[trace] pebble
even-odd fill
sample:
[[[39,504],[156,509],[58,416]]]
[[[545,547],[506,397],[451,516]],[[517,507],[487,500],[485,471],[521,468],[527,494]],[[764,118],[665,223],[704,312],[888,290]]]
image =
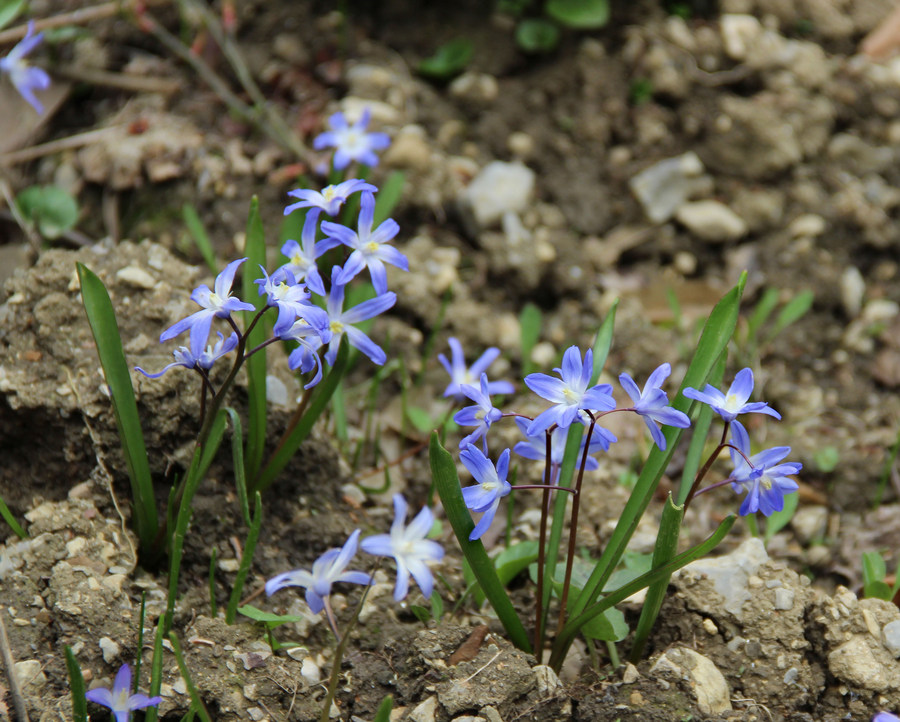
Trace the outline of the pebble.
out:
[[[462,74],[449,84],[448,90],[451,96],[460,101],[480,105],[487,105],[493,103],[499,95],[499,86],[495,77],[489,74],[467,71]]]
[[[24,660],[15,663],[14,666],[16,678],[21,686],[26,688],[30,687],[37,688],[41,688],[46,684],[47,680],[42,668],[41,663],[37,660]]]
[[[635,682],[640,678],[640,674],[637,668],[634,664],[627,662],[623,673],[622,680],[624,684],[631,684]]]
[[[697,184],[704,171],[703,163],[693,151],[682,155],[660,161],[650,166],[631,178],[629,186],[641,205],[647,218],[654,223],[661,223],[671,218],[679,208],[696,192]]]
[[[385,163],[393,167],[406,168],[419,171],[425,171],[430,167],[432,159],[432,151],[427,141],[424,129],[417,125],[409,125],[401,129],[384,155]]]
[[[811,238],[820,236],[827,230],[827,222],[822,216],[812,213],[807,213],[799,216],[790,223],[788,230],[793,238]]]
[[[108,664],[113,664],[120,654],[120,645],[108,637],[101,637],[98,643],[101,650],[104,661]]]
[[[747,225],[736,213],[723,203],[712,200],[705,200],[685,203],[678,208],[675,214],[676,219],[688,229],[693,235],[702,240],[712,242],[724,242],[737,240],[746,234],[748,230]]]
[[[438,703],[437,697],[433,696],[428,698],[415,707],[410,713],[408,718],[409,722],[434,722]]]
[[[536,684],[536,688],[539,694],[544,697],[554,694],[562,685],[558,677],[551,667],[544,665],[538,665],[533,668]]]
[[[516,158],[523,161],[527,160],[533,156],[535,151],[536,145],[533,137],[525,132],[517,131],[510,134],[507,140],[507,148]]]
[[[723,675],[711,660],[695,651],[687,648],[673,648],[665,652],[651,668],[651,672],[669,672],[689,680],[701,714],[710,716],[719,715],[731,710],[730,691]]]
[[[900,620],[896,620],[886,624],[882,629],[885,646],[895,658],[900,658]]]
[[[795,513],[791,520],[791,526],[801,543],[806,544],[824,537],[826,530],[828,515],[828,510],[825,506],[817,505],[801,506]]]
[[[476,224],[482,229],[488,228],[498,223],[506,212],[520,213],[527,209],[535,184],[535,172],[519,162],[508,163],[500,161],[493,161],[483,168],[460,195],[459,199],[463,206],[470,210]]]
[[[306,682],[310,685],[317,685],[321,680],[321,671],[312,658],[307,657],[301,664],[301,675]]]
[[[155,286],[156,282],[152,275],[143,269],[135,266],[128,266],[116,272],[116,278],[123,283],[142,289],[151,289]]]
[[[793,590],[785,588],[779,588],[775,590],[774,601],[774,609],[782,611],[789,611],[794,607],[795,594]]]

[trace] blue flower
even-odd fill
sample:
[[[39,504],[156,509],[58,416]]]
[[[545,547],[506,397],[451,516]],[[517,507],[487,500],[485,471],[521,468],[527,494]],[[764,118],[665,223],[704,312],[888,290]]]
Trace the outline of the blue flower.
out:
[[[376,132],[366,132],[370,118],[370,112],[367,107],[355,124],[349,125],[343,113],[338,112],[329,117],[328,123],[331,129],[318,135],[313,142],[314,149],[319,150],[330,147],[336,148],[333,165],[336,170],[344,170],[353,160],[370,167],[378,165],[379,159],[375,152],[385,149],[391,144],[388,134]]]
[[[900,717],[888,712],[879,712],[873,717],[872,722],[900,722]]]
[[[247,259],[243,258],[230,262],[216,278],[213,291],[205,284],[196,288],[191,295],[191,299],[203,309],[177,322],[160,335],[160,342],[164,342],[177,336],[190,328],[192,343],[195,336],[205,342],[209,335],[213,317],[228,318],[233,311],[246,310],[251,311],[255,310],[253,305],[242,301],[230,295],[232,285],[237,268]]]
[[[50,84],[50,77],[43,69],[31,66],[25,61],[25,57],[43,41],[43,33],[34,34],[34,22],[29,20],[26,36],[4,57],[0,59],[0,73],[6,73],[16,89],[28,103],[32,105],[38,114],[42,114],[44,109],[42,105],[35,96],[34,91],[47,89]]]
[[[708,383],[702,392],[689,387],[685,389],[683,393],[685,397],[699,401],[708,405],[727,422],[733,421],[738,415],[746,413],[764,413],[781,420],[780,414],[763,402],[747,403],[754,387],[753,371],[749,368],[743,368],[736,376],[727,393],[722,392]]]
[[[341,207],[353,193],[363,191],[376,192],[378,187],[359,179],[349,179],[338,184],[325,187],[321,192],[308,189],[299,189],[288,192],[289,196],[301,199],[299,202],[289,205],[285,208],[284,215],[288,215],[295,210],[302,208],[308,208],[312,209],[308,215],[313,217],[314,222],[318,217],[318,211],[320,210],[333,217],[337,215]]]
[[[486,373],[481,374],[480,388],[470,385],[465,385],[461,387],[462,392],[476,404],[462,409],[454,415],[453,420],[461,426],[474,426],[477,428],[460,442],[460,449],[464,448],[480,438],[485,436],[492,423],[502,418],[502,411],[494,407],[491,401],[489,390],[489,385]],[[486,449],[486,436],[485,438],[485,451]]]
[[[290,327],[275,334],[284,341],[296,341],[299,345],[289,354],[288,363],[290,369],[304,374],[316,368],[316,375],[303,387],[308,389],[318,384],[322,377],[322,365],[317,351],[333,336],[330,328],[320,329],[314,327],[300,317]]]
[[[775,447],[750,456],[750,443],[748,433],[739,421],[731,421],[732,443],[743,453],[729,448],[734,470],[730,476],[733,480],[732,487],[736,493],[747,492],[747,496],[742,503],[739,511],[739,515],[748,515],[760,511],[766,516],[783,509],[785,495],[798,490],[798,484],[787,476],[800,472],[802,464],[794,462],[780,463],[791,451],[790,447]]]
[[[131,670],[128,664],[123,664],[116,675],[112,689],[104,688],[96,688],[87,692],[85,696],[87,700],[109,708],[115,718],[116,722],[128,722],[132,711],[159,705],[162,700],[161,696],[149,697],[143,694],[131,694]]]
[[[476,446],[470,444],[460,454],[461,461],[479,484],[463,488],[462,493],[467,509],[484,514],[469,536],[470,542],[479,539],[486,532],[494,518],[501,499],[510,494],[512,488],[507,479],[510,455],[509,448],[503,451],[495,467],[491,462]]]
[[[285,587],[294,586],[306,588],[306,601],[311,611],[316,615],[325,608],[325,599],[330,596],[332,584],[340,582],[368,585],[373,583],[372,577],[362,572],[345,570],[357,551],[360,530],[356,529],[350,536],[342,548],[334,548],[327,551],[314,562],[311,572],[300,569],[280,574],[267,581],[265,587],[268,596]]]
[[[332,333],[325,359],[329,365],[333,365],[336,358],[341,337],[346,333],[351,345],[358,349],[378,365],[385,364],[386,353],[362,331],[357,329],[354,325],[379,315],[393,306],[396,302],[396,294],[392,292],[383,293],[348,310],[343,310],[345,286],[336,281],[342,270],[335,265],[332,272],[332,286],[326,301],[326,310],[329,320],[329,327]]]
[[[546,436],[544,432],[540,432],[536,435],[528,435],[529,420],[516,416],[515,422],[527,440],[518,442],[513,448],[513,452],[527,459],[544,462],[546,457]],[[550,484],[557,484],[567,441],[568,429],[557,428],[551,432],[551,457],[550,461],[551,471]],[[611,443],[615,443],[617,439],[613,433],[602,427],[595,425],[585,465],[585,471],[591,471],[599,468],[599,462],[591,455],[601,450],[608,451]],[[587,436],[583,434],[579,449],[584,449]],[[580,454],[577,461],[580,465]]]
[[[593,357],[591,348],[586,351],[583,364],[581,358],[581,353],[577,346],[571,346],[564,354],[561,368],[553,369],[560,375],[561,380],[542,373],[529,374],[524,380],[527,386],[538,395],[555,404],[537,416],[529,426],[527,435],[532,436],[544,431],[555,424],[560,428],[568,428],[575,420],[585,424],[585,415],[581,411],[608,411],[615,408],[611,384],[601,384],[588,388],[593,370]]]
[[[471,366],[467,367],[462,347],[458,339],[452,337],[448,339],[451,350],[451,358],[449,362],[444,354],[439,354],[438,359],[452,379],[443,394],[444,397],[451,397],[460,402],[465,400],[465,395],[462,390],[463,385],[475,385],[480,377],[500,354],[500,350],[495,347],[488,348]],[[493,395],[513,394],[514,388],[509,381],[495,381],[488,384],[488,392]]]
[[[621,385],[634,403],[633,410],[642,417],[649,430],[654,441],[661,451],[666,449],[666,439],[657,424],[686,428],[690,427],[690,420],[686,414],[669,407],[667,394],[660,387],[672,371],[669,363],[663,363],[651,374],[642,391],[638,387],[630,375],[626,373],[620,374],[619,379]]]
[[[269,276],[264,268],[260,266],[263,277],[254,281],[259,287],[259,295],[267,295],[267,305],[278,309],[278,316],[273,328],[274,334],[280,336],[282,331],[290,328],[297,318],[302,318],[315,328],[325,329],[328,323],[327,313],[309,302],[310,295],[304,285],[297,283],[292,272],[282,266]]]
[[[134,369],[149,378],[155,379],[160,377],[169,370],[177,366],[182,366],[189,369],[198,368],[208,371],[218,359],[235,349],[239,341],[238,336],[234,331],[226,340],[221,332],[217,332],[219,339],[214,346],[208,346],[204,349],[206,340],[199,337],[190,337],[191,349],[181,346],[172,353],[176,360],[156,373],[148,373],[139,366]]]
[[[364,268],[368,268],[376,293],[381,294],[387,292],[387,273],[384,263],[391,264],[405,271],[409,270],[408,260],[399,250],[386,244],[399,232],[399,225],[392,219],[386,219],[373,232],[375,201],[373,193],[365,192],[362,196],[357,232],[339,224],[323,221],[321,225],[322,230],[327,236],[325,241],[331,248],[341,243],[353,249],[337,279],[337,283],[346,284]]]
[[[315,239],[317,228],[317,214],[309,213],[305,220],[301,235],[301,244],[294,240],[287,240],[281,248],[281,253],[288,258],[288,263],[281,267],[290,271],[298,281],[305,281],[309,289],[321,296],[325,296],[326,292],[316,261],[328,249],[326,243],[324,247],[322,242],[316,243]]]
[[[407,527],[405,523],[408,507],[406,500],[400,493],[393,496],[395,515],[390,534],[375,535],[362,540],[360,546],[366,552],[374,555],[394,557],[397,567],[397,576],[393,598],[398,602],[407,596],[409,587],[409,576],[412,575],[425,597],[430,598],[433,588],[433,575],[425,562],[442,560],[444,551],[440,544],[426,538],[434,522],[434,515],[428,507],[424,507]]]

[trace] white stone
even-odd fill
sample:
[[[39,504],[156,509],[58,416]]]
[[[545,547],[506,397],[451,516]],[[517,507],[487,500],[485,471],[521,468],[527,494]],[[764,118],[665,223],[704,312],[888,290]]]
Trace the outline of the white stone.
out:
[[[15,675],[20,685],[25,688],[31,687],[36,688],[42,687],[47,681],[46,677],[42,670],[42,666],[40,662],[36,660],[23,660],[14,664]]]
[[[433,696],[427,699],[415,707],[410,713],[408,718],[409,722],[434,722],[438,702],[437,697]]]
[[[720,29],[724,48],[727,55],[734,60],[741,61],[747,58],[750,49],[764,31],[758,19],[753,16],[745,14],[723,14],[720,18]]]
[[[321,680],[321,671],[312,658],[307,657],[301,664],[301,676],[310,686],[318,684]]]
[[[694,235],[702,240],[714,242],[721,242],[737,240],[746,234],[748,230],[747,225],[741,217],[723,203],[713,200],[705,200],[682,204],[677,210],[675,214],[676,219],[681,223]]]
[[[693,152],[688,152],[683,155],[659,161],[631,178],[629,185],[649,220],[655,223],[661,223],[671,218],[677,209],[687,201],[695,191],[704,171],[704,167],[699,157]]]
[[[863,300],[866,289],[866,283],[859,269],[854,266],[849,266],[843,270],[840,280],[840,290],[842,303],[844,310],[848,317],[852,319],[858,316],[862,307]]]
[[[688,648],[673,648],[664,653],[651,669],[651,673],[670,672],[690,681],[692,690],[696,698],[699,710],[705,715],[719,715],[731,710],[730,691],[723,675],[711,660],[695,651]]]
[[[151,289],[155,286],[156,282],[152,275],[143,269],[135,266],[128,266],[117,271],[116,276],[117,280],[131,286],[143,289]]]
[[[108,637],[101,637],[98,643],[101,650],[104,661],[108,664],[112,664],[118,657],[120,653],[120,645]]]
[[[785,588],[780,588],[775,590],[774,601],[774,609],[782,611],[788,611],[792,609],[794,605],[795,594],[793,590]]]
[[[555,693],[562,685],[558,677],[551,667],[544,665],[536,665],[532,671],[534,672],[538,694],[543,697],[549,696]]]
[[[886,648],[890,651],[893,656],[900,658],[900,619],[887,623],[883,628],[884,643]]]
[[[283,381],[275,375],[270,374],[266,376],[266,397],[267,401],[275,405],[283,406],[288,406],[289,400],[289,393],[287,387]]]
[[[792,221],[788,227],[789,232],[793,238],[813,238],[822,235],[827,229],[827,222],[822,216],[812,213],[807,213],[799,216]]]
[[[489,74],[467,71],[451,82],[448,88],[450,95],[457,99],[482,104],[489,104],[496,100],[499,94],[499,86],[495,77]]]
[[[488,228],[498,223],[506,212],[520,213],[526,209],[531,198],[535,183],[535,173],[521,162],[507,163],[500,161],[493,161],[484,168],[460,194],[460,202],[471,211],[477,225],[481,228]]]

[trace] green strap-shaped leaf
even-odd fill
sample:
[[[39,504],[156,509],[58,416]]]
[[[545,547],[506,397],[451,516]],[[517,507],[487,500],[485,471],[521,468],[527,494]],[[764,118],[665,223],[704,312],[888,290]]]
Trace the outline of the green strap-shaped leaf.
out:
[[[186,202],[182,208],[182,217],[188,232],[194,242],[210,271],[215,277],[219,272],[213,248],[207,232],[194,206]]]
[[[82,299],[109,390],[119,434],[131,484],[134,523],[142,554],[150,551],[157,528],[157,511],[148,459],[129,370],[125,357],[121,339],[110,297],[103,283],[96,274],[79,262],[77,270],[81,287]]]
[[[715,548],[730,530],[737,518],[730,514],[710,537],[696,546],[678,555],[664,566],[654,569],[606,596],[600,601],[590,606],[583,612],[568,621],[559,637],[555,640],[550,660],[550,666],[559,671],[571,644],[581,628],[589,621],[642,589],[646,588],[660,579],[668,577],[674,572],[693,561],[707,554]]]
[[[7,523],[18,537],[22,539],[26,539],[28,535],[17,521],[1,496],[0,499],[0,515]]]
[[[666,452],[653,448],[613,533],[593,573],[572,608],[572,615],[576,617],[595,601],[615,568],[651,499],[683,433],[683,429],[668,426],[664,431],[667,442]],[[711,313],[706,323],[693,358],[681,386],[672,403],[672,407],[683,412],[689,412],[692,402],[681,393],[687,386],[702,389],[708,377],[733,335],[737,321],[741,297],[746,280],[745,272],[741,277],[739,283],[720,300]]]
[[[246,449],[244,461],[247,478],[253,478],[261,467],[266,435],[266,350],[262,349],[252,355],[245,364],[248,376],[248,423]],[[245,330],[257,312],[266,305],[266,295],[259,296],[259,287],[253,280],[260,277],[260,266],[266,268],[265,234],[260,215],[258,198],[254,196],[251,202],[247,225],[245,252],[248,259],[243,268],[243,299],[255,305],[256,311],[244,311]],[[267,317],[263,316],[250,332],[246,340],[246,351],[251,350],[269,338],[271,330]]]
[[[373,224],[376,227],[389,217],[396,207],[402,195],[406,179],[405,174],[401,171],[393,171],[388,177],[384,183],[380,185],[380,189],[376,199],[376,203],[374,211]]]
[[[231,595],[227,606],[225,619],[227,624],[233,624],[236,616],[238,606],[242,595],[245,582],[251,566],[262,523],[262,506],[260,493],[256,492],[254,500],[254,514],[245,543],[238,572],[233,586]]]
[[[87,709],[87,702],[85,694],[85,682],[78,662],[70,646],[66,644],[65,649],[65,656],[69,679],[72,702],[73,714],[73,722],[88,722]]]
[[[158,696],[160,692],[162,681],[164,625],[164,618],[160,618],[157,623],[153,649],[153,655],[151,661],[151,675],[149,689],[149,697]],[[145,722],[157,722],[158,718],[158,708],[155,706],[146,708],[145,716]]]
[[[178,638],[174,632],[170,632],[168,637],[173,649],[181,676],[185,683],[192,702],[192,708],[203,722],[212,722],[200,695],[186,665],[183,653]]]
[[[469,535],[475,527],[464,501],[455,464],[450,453],[441,446],[437,433],[433,432],[430,439],[429,453],[432,476],[446,514],[466,559],[481,588],[504,627],[511,641],[520,649],[530,652],[531,646],[525,629],[517,615],[509,598],[481,541],[469,541]]]
[[[243,434],[240,416],[234,408],[227,406],[225,410],[232,422],[232,453],[236,490],[240,506],[245,523],[249,528],[251,521],[247,490],[247,481],[245,471],[243,453]]]

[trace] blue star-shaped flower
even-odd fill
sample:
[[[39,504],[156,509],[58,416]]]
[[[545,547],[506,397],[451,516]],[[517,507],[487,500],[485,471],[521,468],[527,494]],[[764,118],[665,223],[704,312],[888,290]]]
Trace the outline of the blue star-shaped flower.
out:
[[[373,232],[375,201],[373,193],[366,192],[362,194],[357,232],[337,223],[323,221],[321,225],[322,230],[327,236],[324,242],[332,248],[340,243],[353,249],[346,261],[337,282],[345,285],[364,268],[368,268],[376,293],[383,294],[387,292],[387,275],[385,263],[395,266],[405,271],[409,270],[408,260],[399,250],[387,244],[399,231],[399,225],[392,219],[386,219]]]
[[[518,442],[513,448],[513,452],[527,459],[544,462],[546,458],[546,437],[544,431],[532,436],[527,433],[530,422],[526,419],[517,416],[514,421],[527,440]],[[557,484],[566,446],[568,430],[557,427],[551,433],[551,457],[550,461],[551,469],[550,484]],[[617,439],[613,433],[606,429],[595,425],[585,465],[586,472],[599,468],[599,462],[592,455],[601,450],[608,451],[611,443],[615,443]],[[588,436],[583,435],[580,446],[582,450]],[[578,460],[580,464],[581,455],[579,454]]]
[[[461,391],[476,404],[462,409],[454,415],[453,420],[461,426],[476,426],[475,430],[465,437],[460,443],[461,450],[480,438],[485,437],[485,452],[486,450],[486,434],[492,423],[502,418],[502,411],[494,407],[490,398],[489,385],[486,373],[481,373],[480,387],[469,385],[461,386]]]
[[[394,593],[394,599],[399,602],[407,596],[409,588],[409,576],[413,577],[426,598],[430,598],[433,588],[433,575],[425,562],[438,561],[444,557],[444,551],[440,544],[426,538],[434,522],[434,515],[428,507],[423,507],[409,525],[405,524],[408,507],[406,500],[400,493],[393,496],[395,518],[389,534],[376,535],[363,539],[360,545],[363,550],[374,555],[394,557],[397,567],[397,575]]]
[[[219,339],[214,346],[205,345],[205,340],[191,336],[191,349],[181,346],[172,353],[176,360],[156,373],[148,373],[139,366],[134,369],[149,378],[155,379],[160,377],[169,370],[177,366],[182,366],[189,369],[198,368],[208,372],[216,361],[237,347],[239,340],[237,335],[234,331],[226,340],[221,332],[217,332]]]
[[[281,253],[288,258],[288,262],[281,267],[290,271],[298,281],[305,281],[309,289],[320,296],[325,296],[326,292],[317,265],[317,260],[328,248],[328,244],[324,242],[316,243],[317,221],[317,214],[309,213],[304,222],[300,244],[295,240],[287,240],[281,248]]]
[[[699,401],[708,405],[727,422],[733,421],[738,415],[746,413],[763,413],[781,419],[780,414],[763,402],[757,402],[747,403],[754,387],[753,371],[749,368],[743,368],[736,376],[726,394],[708,383],[702,392],[689,387],[685,389],[683,393],[685,397]]]
[[[190,329],[192,340],[196,336],[205,343],[208,338],[213,318],[228,318],[233,311],[246,310],[251,311],[255,310],[254,306],[231,296],[231,289],[237,269],[247,259],[243,258],[230,262],[215,279],[213,291],[205,284],[198,287],[191,293],[191,299],[203,308],[200,310],[177,322],[160,335],[160,342],[164,342],[177,336]]]
[[[50,84],[50,77],[43,69],[30,66],[24,58],[37,47],[43,41],[43,33],[34,34],[34,22],[29,20],[26,36],[4,57],[0,59],[0,73],[6,73],[16,89],[28,103],[32,105],[38,114],[42,114],[44,109],[42,105],[35,95],[34,90],[46,90]]]
[[[685,414],[669,407],[667,394],[660,387],[672,371],[669,363],[663,363],[651,374],[642,392],[638,387],[630,375],[623,372],[619,377],[620,383],[634,404],[633,410],[642,417],[649,430],[654,441],[661,451],[666,449],[666,439],[657,423],[687,429],[690,425],[690,418]]]
[[[294,586],[306,588],[306,601],[311,611],[316,615],[325,608],[325,599],[330,596],[332,584],[340,582],[368,585],[374,582],[369,574],[357,571],[344,571],[357,552],[360,530],[356,529],[350,536],[342,548],[334,548],[327,551],[314,562],[311,571],[300,569],[280,574],[267,581],[265,587],[268,596],[285,587]]]
[[[87,692],[85,696],[87,700],[109,708],[116,722],[128,722],[133,711],[159,705],[162,700],[161,696],[149,697],[141,693],[131,694],[131,670],[128,664],[123,664],[116,675],[112,689],[104,688],[96,688]]]
[[[504,450],[498,460],[496,467],[476,446],[469,444],[460,454],[461,461],[479,484],[463,488],[462,493],[467,508],[483,515],[469,536],[470,542],[479,539],[487,531],[495,516],[501,499],[509,494],[512,488],[507,479],[510,455],[510,449]]]
[[[527,435],[532,436],[544,431],[555,424],[560,428],[568,428],[575,420],[585,424],[585,410],[596,411],[608,411],[615,408],[611,384],[601,384],[588,389],[593,369],[592,349],[587,349],[583,364],[580,351],[577,346],[571,346],[564,354],[561,368],[553,369],[561,376],[560,380],[543,373],[530,374],[523,380],[533,392],[555,404],[535,418],[528,429]]]
[[[499,348],[493,347],[488,348],[471,366],[467,367],[463,350],[459,340],[451,336],[448,340],[451,350],[451,358],[449,362],[444,354],[439,354],[438,359],[452,379],[443,394],[444,398],[453,396],[455,400],[462,402],[466,398],[461,386],[468,385],[475,385],[480,377],[500,354]],[[500,395],[511,394],[515,391],[513,385],[507,381],[494,381],[488,383],[488,392],[493,395]]]
[[[333,165],[336,170],[343,170],[353,161],[371,167],[377,166],[379,159],[375,151],[385,150],[390,144],[390,138],[387,134],[378,132],[367,132],[371,112],[366,108],[357,122],[350,125],[343,113],[338,112],[329,117],[328,122],[330,130],[320,134],[313,140],[313,146],[316,151],[331,147],[336,148]]]
[[[739,514],[746,515],[761,511],[766,517],[784,508],[784,495],[797,491],[799,485],[787,475],[797,474],[802,468],[802,464],[796,462],[780,463],[791,451],[790,447],[775,447],[750,456],[750,443],[748,433],[739,421],[731,421],[732,443],[739,449],[741,453],[732,448],[729,450],[734,467],[732,488],[738,493],[746,491],[747,495],[740,507]]]
[[[333,217],[338,215],[341,207],[353,193],[362,191],[377,192],[377,187],[360,179],[349,179],[338,184],[327,186],[320,191],[308,189],[299,189],[288,192],[289,196],[300,199],[300,202],[289,205],[285,208],[284,215],[288,215],[295,210],[302,208],[311,208],[309,214],[316,222],[320,210]]]

